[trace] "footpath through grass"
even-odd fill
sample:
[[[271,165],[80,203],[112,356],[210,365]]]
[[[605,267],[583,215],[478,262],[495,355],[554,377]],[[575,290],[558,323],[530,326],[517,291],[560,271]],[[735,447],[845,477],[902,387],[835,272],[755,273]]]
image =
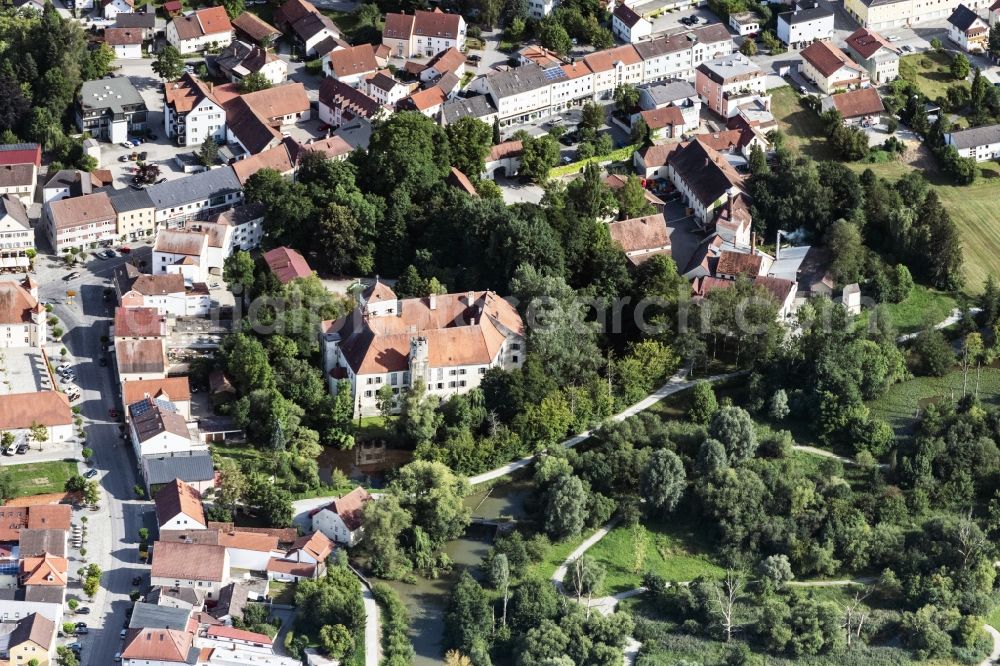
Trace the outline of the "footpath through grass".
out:
[[[949,316],[958,304],[956,298],[951,294],[934,290],[920,285],[915,285],[909,297],[900,303],[896,304],[885,304],[884,310],[890,318],[892,323],[901,334],[917,332],[941,322]],[[871,311],[867,309],[859,319],[859,325],[866,325]]]
[[[65,490],[65,483],[72,476],[78,473],[76,463],[61,461],[3,465],[3,472],[10,474],[15,484],[15,497],[22,497],[61,492]]]
[[[644,521],[644,531],[631,526],[619,525],[589,550],[586,554],[604,565],[607,571],[603,594],[615,594],[641,586],[644,573],[652,573],[658,575],[669,581],[690,581],[699,576],[722,577],[725,571],[710,560],[708,553],[712,550],[702,528],[671,521]]]

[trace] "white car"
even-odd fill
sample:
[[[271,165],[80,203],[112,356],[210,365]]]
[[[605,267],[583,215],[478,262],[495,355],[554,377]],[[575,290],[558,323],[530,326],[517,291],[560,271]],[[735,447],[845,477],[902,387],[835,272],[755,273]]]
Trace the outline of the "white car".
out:
[[[60,373],[63,373],[71,369],[71,365],[69,364],[64,364],[57,366],[56,371]]]

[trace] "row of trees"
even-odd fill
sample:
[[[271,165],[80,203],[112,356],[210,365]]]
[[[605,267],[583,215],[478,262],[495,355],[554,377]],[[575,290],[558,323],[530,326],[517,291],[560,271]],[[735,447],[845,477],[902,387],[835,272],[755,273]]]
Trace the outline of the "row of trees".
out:
[[[96,163],[84,155],[81,142],[67,137],[66,130],[73,123],[72,104],[82,82],[102,78],[110,72],[114,57],[113,51],[105,44],[91,45],[79,24],[63,17],[49,3],[41,14],[8,8],[0,12],[0,143],[15,143],[22,140],[39,142],[52,158],[51,168],[76,167],[88,170],[96,167]]]
[[[863,243],[852,244],[850,256],[838,251],[836,261],[864,264],[865,246],[879,252],[889,264],[904,263],[917,279],[941,289],[952,290],[960,288],[963,283],[962,266],[962,246],[957,227],[938,197],[920,173],[912,172],[893,182],[878,177],[868,169],[859,175],[843,164],[832,162],[816,162],[805,156],[797,156],[784,147],[780,135],[775,135],[777,147],[770,165],[763,158],[763,154],[755,149],[750,159],[752,177],[749,187],[753,200],[753,217],[769,239],[779,230],[793,231],[802,230],[822,239],[836,220],[845,220],[856,227]]]

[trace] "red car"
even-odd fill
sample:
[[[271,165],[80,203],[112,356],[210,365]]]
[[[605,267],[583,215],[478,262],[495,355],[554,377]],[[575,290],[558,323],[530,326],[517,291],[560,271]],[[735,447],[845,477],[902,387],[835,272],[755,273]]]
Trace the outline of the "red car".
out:
[[[118,410],[114,408],[108,410],[109,417],[114,419],[118,418],[119,414]]]
[[[131,252],[131,248],[130,248],[126,246],[121,246],[123,247],[118,248],[119,252],[125,254],[127,254]]]

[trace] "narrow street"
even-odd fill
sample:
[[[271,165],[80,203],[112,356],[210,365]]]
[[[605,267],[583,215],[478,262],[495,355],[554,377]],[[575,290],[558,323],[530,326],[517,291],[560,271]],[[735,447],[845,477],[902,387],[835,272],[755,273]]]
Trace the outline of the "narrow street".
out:
[[[143,513],[152,507],[134,500],[133,488],[137,481],[132,455],[120,437],[117,424],[109,419],[109,410],[117,406],[117,394],[111,365],[100,367],[99,360],[103,345],[100,336],[106,335],[111,311],[103,298],[103,290],[114,266],[122,262],[122,258],[76,268],[82,275],[69,283],[62,279],[69,271],[49,255],[39,255],[36,265],[41,301],[54,303],[54,312],[63,323],[66,333],[63,342],[69,351],[82,396],[80,402],[88,446],[94,450],[93,459],[102,491],[102,499],[98,511],[88,511],[87,563],[96,563],[104,571],[101,588],[91,604],[92,612],[86,620],[91,632],[81,640],[84,646],[81,664],[93,666],[109,666],[121,648],[119,633],[124,625],[126,608],[130,606],[129,594],[133,577],[140,575],[148,582],[147,567],[139,565],[137,543]],[[78,559],[71,564],[71,576],[84,564]],[[78,583],[71,588],[71,594],[83,595]],[[77,297],[70,299],[66,296],[66,290],[76,290]]]

